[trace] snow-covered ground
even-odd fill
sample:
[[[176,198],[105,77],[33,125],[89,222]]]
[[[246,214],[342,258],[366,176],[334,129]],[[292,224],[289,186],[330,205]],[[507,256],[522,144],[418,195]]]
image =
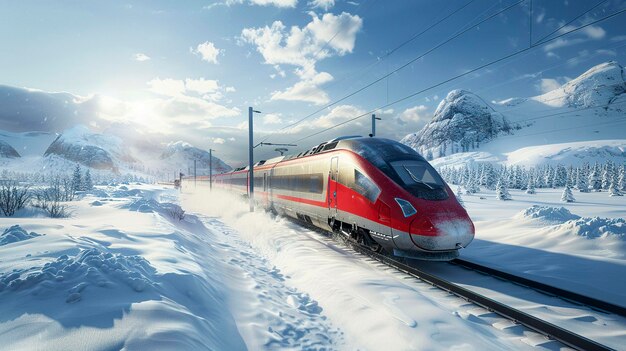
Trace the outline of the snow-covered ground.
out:
[[[33,218],[33,212],[24,211],[21,217],[0,218],[0,343],[8,349],[26,350],[109,349],[137,350],[150,349],[214,349],[219,350],[296,349],[397,350],[434,349],[494,350],[531,348],[558,349],[560,345],[483,309],[358,255],[333,239],[262,211],[250,213],[244,200],[218,191],[208,192],[177,191],[154,185],[136,185],[101,188],[73,204],[73,217],[65,219]],[[539,189],[539,194],[527,195],[512,191],[514,201],[500,202],[487,192],[463,198],[477,224],[477,239],[461,254],[466,258],[545,279],[562,287],[582,290],[617,303],[624,301],[624,224],[617,219],[624,217],[625,198],[609,198],[606,193],[575,194],[580,202],[566,205],[559,202],[559,191]],[[610,217],[599,225],[578,226],[575,215]],[[615,330],[615,321],[596,329],[612,338],[625,338],[623,330]],[[566,207],[571,213],[561,210],[529,208],[534,204]],[[181,221],[181,207],[187,212]]]
[[[577,202],[565,203],[560,201],[562,189],[537,189],[537,194],[528,194],[518,190],[511,190],[512,201],[497,200],[493,191],[483,191],[473,195],[462,195],[465,205],[476,226],[476,237],[473,243],[461,253],[464,258],[518,274],[553,285],[626,306],[626,281],[623,277],[626,271],[626,197],[609,197],[607,192],[574,193]]]

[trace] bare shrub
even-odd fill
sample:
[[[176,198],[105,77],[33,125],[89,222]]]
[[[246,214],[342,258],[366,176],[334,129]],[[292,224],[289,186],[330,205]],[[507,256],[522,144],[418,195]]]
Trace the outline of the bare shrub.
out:
[[[29,190],[29,186],[20,186],[16,181],[8,180],[2,180],[0,183],[0,209],[5,216],[13,216],[15,212],[25,207],[31,197],[31,194]]]
[[[61,178],[57,176],[50,179],[50,182],[48,187],[41,189],[34,194],[33,206],[42,209],[47,212],[50,217],[55,218],[62,218],[69,217],[71,214],[67,205],[63,203],[74,199],[74,193],[71,182],[66,178]]]
[[[185,212],[181,207],[177,206],[166,209],[166,212],[171,218],[180,221],[184,219],[185,217]]]

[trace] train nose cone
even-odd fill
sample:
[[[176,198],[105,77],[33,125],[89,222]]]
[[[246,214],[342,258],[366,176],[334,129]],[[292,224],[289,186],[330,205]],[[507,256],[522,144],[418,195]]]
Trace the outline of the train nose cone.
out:
[[[443,250],[456,250],[467,246],[474,239],[474,227],[471,221],[464,219],[445,219],[431,220],[424,218],[419,219],[417,217],[411,224],[410,236],[415,245],[424,249],[436,251]]]
[[[439,233],[438,239],[439,250],[452,249],[458,249],[466,247],[474,239],[474,228],[472,222],[464,219],[456,219],[434,223]]]

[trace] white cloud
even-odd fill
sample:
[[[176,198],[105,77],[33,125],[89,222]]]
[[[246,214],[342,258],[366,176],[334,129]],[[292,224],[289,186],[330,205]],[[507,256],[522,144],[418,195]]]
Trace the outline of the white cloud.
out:
[[[284,8],[288,7],[293,8],[297,5],[298,0],[248,0],[249,5],[271,6],[275,6],[280,8]],[[242,0],[225,0],[220,2],[216,2],[212,4],[204,6],[202,9],[209,10],[217,6],[230,6],[243,4],[246,1]]]
[[[328,95],[318,87],[334,78],[328,73],[324,72],[318,73],[315,69],[316,63],[320,60],[335,55],[342,56],[353,51],[356,40],[356,35],[362,26],[362,19],[358,16],[343,12],[340,16],[328,13],[321,17],[311,12],[312,21],[302,28],[295,26],[288,29],[281,21],[275,21],[270,26],[242,29],[241,42],[255,45],[257,50],[263,57],[266,64],[273,65],[278,74],[282,76],[284,72],[279,65],[284,64],[298,66],[293,72],[300,78],[299,82],[283,91],[272,93],[271,100],[280,100],[303,101],[322,104],[328,101]]]
[[[335,0],[313,0],[309,2],[309,5],[313,7],[314,8],[319,8],[325,10],[323,11],[327,11],[335,5]]]
[[[544,46],[543,51],[548,52],[561,48],[579,44],[592,40],[598,40],[602,39],[606,36],[606,32],[602,27],[590,25],[570,35],[576,35],[577,37],[572,39],[562,38],[558,38]],[[569,32],[575,29],[576,27],[570,25],[562,27],[559,31],[561,34]]]
[[[560,59],[560,56],[555,53],[551,51],[550,51],[546,53],[546,56],[549,58],[553,58]]]
[[[202,97],[208,100],[217,101],[221,99],[225,93],[233,92],[237,89],[231,86],[225,88],[220,86],[218,80],[210,80],[202,78],[195,79],[187,78],[184,80],[155,78],[148,82],[149,88],[150,91],[159,95],[175,97],[185,95],[194,94]]]
[[[203,78],[198,79],[194,79],[186,78],[185,81],[185,87],[187,91],[195,92],[201,94],[205,94],[209,93],[214,92],[219,89],[218,80],[206,80]]]
[[[209,62],[209,63],[218,64],[217,57],[221,54],[223,54],[223,50],[215,47],[214,43],[207,41],[200,44],[195,48],[197,49],[190,48],[190,51],[195,54],[200,55],[202,60]]]
[[[428,109],[424,104],[405,109],[398,117],[400,121],[405,123],[414,122],[422,122],[427,120],[428,118],[424,112]]]
[[[540,80],[538,87],[539,89],[542,93],[546,93],[552,91],[561,87],[561,84],[555,79],[545,78]]]
[[[222,98],[226,89],[220,86],[218,80],[208,80],[203,78],[195,79],[188,78],[184,80],[155,78],[148,82],[149,90],[163,98],[143,101],[140,106],[141,114],[154,117],[155,122],[171,119],[175,119],[177,124],[186,125],[195,125],[199,128],[205,128],[211,126],[210,120],[222,117],[231,117],[240,115],[240,110],[236,108],[231,108],[218,103]],[[162,124],[158,128],[166,131],[168,123]]]
[[[225,139],[218,137],[217,138],[213,138],[212,141],[215,144],[223,144],[225,143]]]
[[[141,53],[137,53],[133,55],[133,59],[140,62],[147,61],[151,59],[150,57],[145,54]]]
[[[289,7],[294,8],[297,4],[297,0],[251,0],[249,1],[253,4],[265,6],[287,7]]]
[[[320,86],[333,80],[333,77],[329,74],[325,72],[317,73],[314,77],[304,79],[283,91],[276,91],[272,93],[271,100],[301,101],[310,102],[319,105],[329,102],[328,94],[320,88]]]
[[[599,49],[595,51],[597,52],[595,53],[602,55],[613,56],[617,56],[617,54],[614,50],[604,49]]]
[[[149,88],[150,91],[160,95],[169,96],[173,97],[182,95],[185,91],[185,85],[184,81],[180,80],[170,79],[165,79],[155,78],[148,82]]]
[[[546,14],[545,10],[543,10],[537,15],[536,19],[536,23],[542,23],[544,19]]]
[[[263,116],[263,123],[266,124],[278,124],[282,123],[282,120],[280,114],[268,114]]]

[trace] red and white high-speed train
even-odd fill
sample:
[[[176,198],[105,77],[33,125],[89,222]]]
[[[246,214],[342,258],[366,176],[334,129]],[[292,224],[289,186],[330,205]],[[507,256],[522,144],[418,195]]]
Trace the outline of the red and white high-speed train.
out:
[[[458,256],[458,250],[467,246],[474,239],[474,226],[466,211],[459,203],[451,190],[432,166],[414,150],[398,142],[382,138],[344,137],[325,142],[305,152],[291,156],[283,156],[254,164],[254,185],[255,201],[264,207],[280,214],[298,219],[326,230],[340,231],[376,251],[384,250],[397,256],[430,260],[449,260]],[[213,176],[213,185],[242,194],[248,194],[249,174],[248,167]],[[197,177],[198,184],[207,183],[209,177]]]

